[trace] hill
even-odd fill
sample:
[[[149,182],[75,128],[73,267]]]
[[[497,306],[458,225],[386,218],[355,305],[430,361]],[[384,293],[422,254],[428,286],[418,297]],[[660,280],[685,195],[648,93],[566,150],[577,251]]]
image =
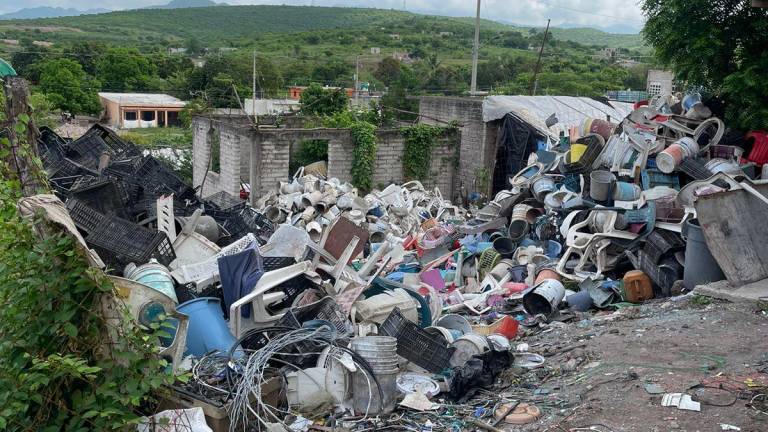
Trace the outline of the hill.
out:
[[[220,5],[210,0],[173,0],[168,3],[163,5],[161,5],[148,7],[148,9],[176,9],[189,8],[210,7]]]
[[[62,17],[76,16],[88,14],[97,14],[109,12],[111,11],[103,8],[83,10],[80,10],[72,8],[50,7],[34,7],[32,8],[26,8],[10,13],[0,15],[0,20],[30,19]]]
[[[357,8],[293,6],[240,6],[220,5],[201,8],[193,5],[210,5],[210,0],[175,0],[160,9],[142,9],[73,17],[16,21],[12,21],[6,29],[11,31],[13,27],[33,29],[35,25],[43,28],[58,27],[62,28],[60,32],[46,33],[53,42],[56,35],[59,41],[84,40],[100,40],[116,43],[121,41],[135,45],[148,42],[169,44],[194,37],[209,45],[220,46],[234,46],[248,43],[266,34],[282,34],[333,29],[364,30],[363,35],[371,32],[412,34],[437,29],[441,32],[460,33],[470,32],[474,23],[473,18],[458,18],[422,15],[401,11]],[[640,35],[612,34],[593,29],[552,29],[556,38],[588,45],[599,45],[628,48],[637,48],[642,46]],[[483,30],[490,32],[516,31],[525,32],[529,29],[483,19]]]

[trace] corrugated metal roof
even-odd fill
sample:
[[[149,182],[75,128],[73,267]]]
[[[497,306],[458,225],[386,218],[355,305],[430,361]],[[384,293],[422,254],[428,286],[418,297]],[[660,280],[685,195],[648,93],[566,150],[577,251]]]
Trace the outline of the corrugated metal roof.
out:
[[[609,115],[612,122],[619,122],[632,111],[632,104],[612,101],[607,104],[588,97],[558,96],[489,96],[483,100],[483,120],[487,122],[503,118],[508,113],[513,113],[522,119],[543,132],[554,135],[561,131],[567,132],[569,127],[580,126],[587,118],[597,118],[606,119]],[[558,123],[549,128],[545,126],[545,121],[552,113],[558,117]]]
[[[102,98],[121,105],[138,106],[184,107],[187,103],[172,96],[165,94],[135,93],[117,93],[99,92],[98,95]]]

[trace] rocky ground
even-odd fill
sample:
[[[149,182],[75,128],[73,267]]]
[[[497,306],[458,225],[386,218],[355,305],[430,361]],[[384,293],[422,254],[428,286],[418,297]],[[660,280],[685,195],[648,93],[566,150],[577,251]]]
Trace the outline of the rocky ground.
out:
[[[730,430],[727,425],[738,427],[742,431],[768,431],[768,342],[768,314],[756,304],[735,304],[697,296],[691,296],[678,301],[656,300],[615,312],[578,316],[569,321],[546,324],[520,340],[530,345],[530,351],[543,354],[547,360],[544,367],[518,375],[512,370],[500,377],[511,385],[500,394],[510,399],[535,404],[543,414],[537,422],[524,426],[498,425],[505,430],[544,431],[709,431]],[[661,395],[648,392],[688,393],[701,403],[701,412],[661,406]]]

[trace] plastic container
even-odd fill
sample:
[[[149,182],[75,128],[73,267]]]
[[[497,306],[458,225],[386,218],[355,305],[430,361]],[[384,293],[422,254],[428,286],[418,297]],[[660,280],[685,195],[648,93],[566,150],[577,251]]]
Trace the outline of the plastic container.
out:
[[[134,263],[129,263],[125,268],[124,273],[124,277],[138,282],[150,287],[170,297],[175,302],[179,302],[175,290],[175,283],[167,268],[161,265],[156,260],[152,259],[147,263],[137,267]]]
[[[587,145],[583,144],[573,144],[570,149],[570,158],[571,162],[578,162],[587,150]]]
[[[614,200],[621,201],[634,201],[640,198],[642,190],[639,186],[631,183],[625,182],[616,182],[614,191],[613,196]]]
[[[758,165],[762,165],[768,162],[768,131],[759,130],[750,132],[745,136],[745,140],[749,141],[753,141],[752,149],[751,150],[746,158],[748,161],[756,163]]]
[[[531,315],[544,314],[549,315],[558,310],[558,306],[565,296],[565,288],[561,282],[553,279],[547,279],[538,284],[523,297],[523,305],[526,312]]]
[[[543,200],[544,196],[549,193],[555,190],[555,182],[553,178],[549,176],[542,176],[532,182],[532,188],[534,195],[539,201]]]
[[[456,367],[461,367],[474,356],[478,355],[490,350],[490,345],[485,337],[475,334],[465,334],[454,342],[452,345],[455,349],[450,361],[451,366]]]
[[[120,270],[125,265],[131,262],[140,263],[145,263],[154,257],[160,264],[169,265],[176,257],[172,245],[165,233],[153,231],[123,219],[112,217],[106,217],[90,234],[87,239],[87,243],[96,249],[100,257],[107,263]]]
[[[380,327],[380,332],[397,338],[397,354],[402,357],[427,370],[434,373],[439,373],[449,366],[454,349],[447,347],[441,339],[425,331],[406,319],[396,307]]]
[[[501,334],[510,340],[514,339],[517,335],[519,327],[519,321],[509,316],[504,316],[501,320],[501,322],[493,333]]]
[[[593,200],[602,202],[607,200],[610,195],[611,188],[616,179],[616,177],[611,172],[599,170],[590,173],[590,196]]]
[[[530,229],[530,224],[525,220],[514,220],[509,224],[508,231],[509,237],[513,242],[518,242],[524,238],[528,233]]]
[[[219,299],[211,297],[203,297],[187,301],[176,308],[180,312],[189,316],[189,327],[185,355],[193,355],[199,358],[212,351],[228,352],[237,342],[234,336],[230,333],[224,318]]]
[[[66,206],[70,215],[76,226],[78,228],[88,234],[94,231],[104,220],[105,216],[78,199],[67,199]]]
[[[497,251],[501,258],[502,259],[511,259],[513,256],[517,247],[517,243],[508,237],[501,237],[493,240],[493,249]],[[522,223],[527,224],[527,222],[521,221],[517,221]]]
[[[697,159],[692,158],[688,159],[685,159],[677,168],[682,172],[686,174],[692,178],[696,180],[702,180],[710,177],[714,174],[706,168],[706,162],[701,159]]]
[[[358,414],[372,416],[391,413],[395,408],[398,393],[396,380],[398,372],[396,369],[389,372],[374,372],[373,377],[367,370],[360,369],[352,375],[353,410]],[[379,397],[379,388],[383,396],[383,400]],[[380,388],[375,387],[377,381]],[[374,382],[374,375],[376,379]]]
[[[701,284],[723,280],[725,276],[717,262],[712,255],[705,241],[705,237],[697,219],[690,219],[685,224],[685,228],[683,233],[686,238],[685,260],[683,284],[686,288],[690,290]]]
[[[646,274],[639,270],[631,270],[626,273],[623,278],[624,292],[624,300],[633,303],[639,303],[646,300],[652,299],[654,296],[651,280]]]

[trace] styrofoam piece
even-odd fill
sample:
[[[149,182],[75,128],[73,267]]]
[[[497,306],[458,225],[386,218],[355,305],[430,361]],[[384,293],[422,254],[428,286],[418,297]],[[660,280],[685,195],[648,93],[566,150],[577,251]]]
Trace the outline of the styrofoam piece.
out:
[[[670,406],[674,406],[682,410],[701,411],[700,403],[692,400],[691,396],[686,394],[680,393],[665,393],[662,397],[661,405],[666,407]]]

